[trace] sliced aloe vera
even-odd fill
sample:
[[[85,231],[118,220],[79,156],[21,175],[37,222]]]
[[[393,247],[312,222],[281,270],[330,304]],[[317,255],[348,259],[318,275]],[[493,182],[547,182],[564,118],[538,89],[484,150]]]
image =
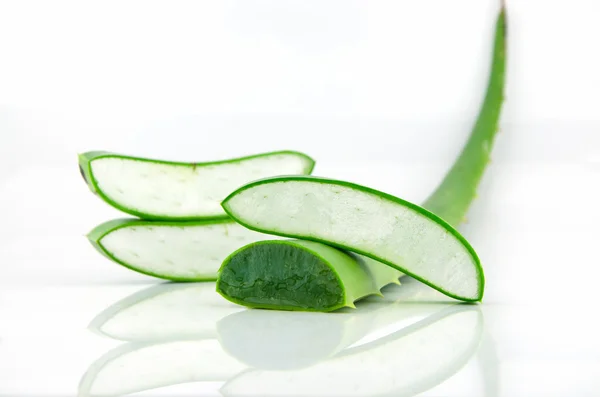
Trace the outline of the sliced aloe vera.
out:
[[[289,176],[258,181],[240,188],[224,201],[223,207],[238,222],[253,230],[277,235],[321,242],[358,253],[389,265],[455,298],[468,301],[480,301],[483,291],[483,274],[477,255],[466,240],[453,228],[439,217],[420,207],[384,193],[355,184],[322,178]],[[273,267],[264,272],[275,271]]]
[[[201,281],[216,280],[219,267],[225,258],[233,251],[249,243],[273,237],[248,230],[228,218],[205,221],[173,222],[169,221],[147,221],[135,219],[117,219],[99,225],[88,234],[89,240],[96,249],[108,258],[132,270],[148,275],[174,281]]]
[[[315,241],[355,252],[395,268],[456,299],[467,301],[481,301],[484,290],[484,278],[479,259],[471,246],[454,228],[463,218],[476,193],[476,189],[489,161],[489,156],[497,130],[503,98],[505,62],[505,14],[503,8],[497,20],[491,72],[485,99],[477,121],[462,152],[440,185],[421,207],[385,193],[352,183],[323,178],[300,176],[279,176],[256,181],[241,187],[227,197],[222,204],[226,212],[238,222],[253,230],[276,235]]]
[[[141,158],[106,152],[94,151],[81,154],[79,158],[80,172],[91,190],[112,206],[124,212],[147,219],[190,220],[225,216],[219,204],[222,199],[234,189],[253,180],[270,176],[289,174],[310,174],[314,166],[314,160],[302,153],[291,151],[279,151],[222,161],[199,163],[185,163]]]
[[[314,311],[331,311],[347,306],[354,307],[353,301],[378,292],[381,286],[376,285],[371,274],[371,262],[361,261],[361,266],[354,255],[340,251],[328,246],[308,241],[294,240],[271,240],[249,244],[230,255],[223,263],[216,287],[218,292],[229,300],[246,306],[275,309]],[[386,269],[389,278],[385,285],[398,280],[398,272]],[[372,263],[381,268],[382,264]]]

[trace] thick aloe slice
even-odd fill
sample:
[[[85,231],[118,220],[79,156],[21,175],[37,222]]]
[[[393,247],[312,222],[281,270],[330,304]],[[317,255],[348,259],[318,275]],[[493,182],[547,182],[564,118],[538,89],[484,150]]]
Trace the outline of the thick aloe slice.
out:
[[[147,221],[135,219],[117,219],[99,225],[88,234],[89,240],[96,249],[108,258],[132,270],[152,276],[175,281],[199,281],[216,280],[219,267],[225,258],[233,251],[249,243],[273,237],[249,230],[227,218],[204,221],[174,222],[170,221]]]
[[[95,151],[79,154],[79,165],[82,176],[92,191],[98,195],[107,203],[124,212],[147,219],[190,220],[225,216],[219,204],[222,199],[234,189],[253,180],[270,176],[289,174],[310,174],[314,166],[314,160],[302,153],[291,151],[279,151],[222,161],[199,163],[186,163],[166,161],[135,157],[106,152]]]
[[[115,339],[133,342],[146,342],[170,340],[202,339],[217,338],[216,324],[219,320],[243,310],[240,306],[232,304],[222,299],[215,291],[213,283],[162,283],[131,295],[117,302],[96,316],[89,326],[91,330],[105,336]],[[200,307],[203,315],[196,315]]]
[[[219,391],[225,396],[415,396],[438,385],[453,375],[464,366],[475,353],[480,343],[483,329],[483,316],[477,306],[456,304],[445,308],[418,322],[372,342],[347,349],[330,359],[312,366],[292,371],[262,370],[255,369],[243,372],[228,381]]]
[[[347,306],[354,307],[353,301],[378,292],[382,285],[375,285],[372,275],[371,261],[357,261],[355,256],[318,243],[298,240],[272,240],[249,244],[230,255],[223,263],[216,288],[226,299],[246,306],[275,309],[314,311],[331,311]],[[398,272],[385,269],[389,278],[385,284],[398,281]],[[380,263],[372,263],[379,268],[384,268]]]
[[[420,207],[382,192],[351,183],[315,177],[290,176],[272,178],[254,182],[235,191],[223,203],[223,207],[235,220],[252,230],[283,236],[316,241],[352,251],[389,265],[431,286],[452,297],[467,301],[481,300],[484,283],[483,274],[477,255],[466,240],[453,228],[439,217]],[[276,271],[273,267],[264,271]]]
[[[79,392],[79,397],[105,396],[119,396],[179,384],[191,382],[207,382],[224,381],[247,368],[222,350],[217,340],[213,339],[201,340],[169,341],[162,343],[144,344],[128,343],[111,350],[91,365],[80,381]]]
[[[503,8],[497,20],[491,72],[485,99],[476,123],[462,152],[440,185],[421,207],[385,193],[352,183],[321,178],[297,176],[282,176],[256,181],[240,188],[228,196],[222,204],[226,212],[237,221],[251,229],[271,234],[315,241],[356,252],[393,267],[454,298],[466,301],[478,301],[482,299],[484,288],[484,278],[479,259],[471,246],[454,228],[462,221],[469,206],[476,195],[476,189],[489,161],[489,156],[497,130],[503,98],[505,63],[505,13]]]

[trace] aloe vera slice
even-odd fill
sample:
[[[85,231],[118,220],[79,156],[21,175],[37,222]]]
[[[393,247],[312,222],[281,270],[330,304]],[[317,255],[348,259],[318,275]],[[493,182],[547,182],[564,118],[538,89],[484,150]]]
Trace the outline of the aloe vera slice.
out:
[[[213,283],[162,283],[133,294],[117,302],[96,316],[89,325],[89,329],[104,336],[119,340],[133,342],[146,342],[170,340],[203,339],[217,338],[216,325],[218,321],[243,309],[239,306],[223,300],[215,291]],[[195,314],[199,307],[203,308],[201,317]]]
[[[91,190],[112,206],[126,213],[147,219],[182,220],[191,220],[225,216],[219,204],[222,199],[234,189],[253,180],[270,176],[289,174],[311,174],[315,160],[304,154],[292,151],[278,151],[221,161],[198,163],[186,163],[149,159],[93,150],[79,155],[79,165],[82,176]]]
[[[89,240],[97,250],[111,260],[139,273],[174,281],[203,281],[216,280],[219,267],[225,258],[233,251],[251,242],[273,237],[249,230],[227,218],[204,221],[174,222],[170,221],[147,221],[135,219],[118,219],[106,222],[93,229],[88,235]]]
[[[468,301],[480,300],[483,292],[483,274],[477,255],[466,240],[447,223],[437,216],[411,203],[375,190],[351,183],[322,178],[289,176],[272,178],[251,183],[236,191],[223,202],[223,207],[235,220],[252,230],[283,236],[315,241],[352,251],[389,265],[455,298]],[[270,268],[264,272],[275,271]],[[228,274],[223,272],[222,279]]]
[[[381,286],[376,285],[371,275],[371,262],[363,261],[361,267],[354,255],[340,251],[328,246],[308,241],[296,240],[268,240],[254,243],[244,246],[224,260],[216,286],[217,291],[230,301],[251,307],[292,310],[317,311],[332,311],[346,306],[354,307],[354,301],[370,294],[378,293]],[[386,283],[398,282],[398,273],[393,270],[387,271],[389,278]],[[374,263],[378,268],[383,265]]]
[[[489,155],[498,126],[503,97],[505,58],[505,14],[502,8],[496,24],[495,41],[490,78],[485,98],[478,119],[462,152],[440,185],[424,203],[424,208],[380,191],[348,182],[322,178],[301,176],[279,176],[256,181],[237,189],[223,201],[222,206],[230,216],[250,229],[276,235],[315,241],[355,252],[391,266],[456,299],[467,301],[480,301],[484,291],[484,276],[479,259],[471,246],[454,228],[463,218],[476,193],[476,189],[489,161]]]

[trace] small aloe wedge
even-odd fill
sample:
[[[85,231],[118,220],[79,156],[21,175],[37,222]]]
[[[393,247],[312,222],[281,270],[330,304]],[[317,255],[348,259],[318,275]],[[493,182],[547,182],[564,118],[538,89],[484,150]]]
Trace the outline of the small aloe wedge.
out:
[[[224,259],[233,251],[251,242],[268,239],[273,237],[249,230],[229,219],[223,218],[214,220],[181,222],[163,221],[150,221],[135,219],[118,219],[109,221],[99,225],[88,234],[88,239],[99,252],[111,260],[123,266],[140,273],[173,281],[211,281],[216,280],[219,268]]]
[[[222,199],[234,189],[255,179],[284,174],[310,174],[314,166],[314,160],[305,154],[293,151],[278,151],[221,161],[198,163],[187,163],[157,160],[99,151],[83,153],[79,155],[79,165],[82,176],[90,189],[110,205],[124,212],[146,219],[173,220],[193,220],[220,217],[225,215],[219,204]]]
[[[475,195],[478,184],[489,161],[489,156],[497,130],[503,98],[505,63],[505,12],[503,7],[497,20],[491,71],[485,98],[477,120],[465,147],[440,185],[422,206],[417,205],[374,189],[348,182],[308,176],[278,176],[252,182],[237,189],[223,201],[222,206],[233,219],[252,230],[275,235],[313,241],[357,253],[394,268],[415,278],[450,297],[465,301],[481,301],[484,291],[484,277],[479,258],[472,247],[455,229],[463,219]],[[223,265],[221,278],[229,277],[226,267],[236,259],[230,257]],[[247,262],[256,271],[261,262]],[[236,291],[231,289],[222,292],[227,298]],[[239,289],[247,288],[245,283],[239,283]],[[264,269],[263,274],[272,270]]]
[[[313,311],[330,311],[345,307],[354,307],[353,302],[366,296],[378,293],[381,286],[376,283],[373,272],[378,272],[377,280],[387,276],[384,286],[393,282],[398,283],[399,273],[395,270],[370,260],[360,260],[353,255],[322,244],[300,240],[271,240],[249,244],[230,255],[223,263],[216,287],[218,292],[227,299],[236,303],[251,307],[275,309]]]

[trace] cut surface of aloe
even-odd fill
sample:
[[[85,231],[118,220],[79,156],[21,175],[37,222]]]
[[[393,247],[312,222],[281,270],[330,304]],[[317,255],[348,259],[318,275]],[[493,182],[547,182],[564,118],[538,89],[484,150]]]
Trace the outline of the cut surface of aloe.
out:
[[[314,160],[302,153],[291,151],[279,151],[222,161],[199,163],[185,163],[150,159],[105,152],[96,151],[79,154],[79,165],[82,176],[92,191],[97,194],[107,203],[124,212],[147,219],[161,219],[188,220],[224,216],[219,202],[234,189],[253,180],[270,176],[289,174],[310,174],[314,166]]]
[[[249,243],[273,237],[249,230],[229,219],[218,219],[207,221],[173,222],[165,221],[147,221],[135,219],[117,219],[99,225],[88,234],[89,240],[96,249],[108,258],[130,269],[147,275],[175,281],[201,281],[216,280],[219,267],[225,258],[233,251]]]
[[[368,295],[379,293],[380,286],[375,285],[371,276],[369,266],[365,261],[362,267],[353,255],[322,244],[299,240],[272,240],[258,242],[247,245],[230,255],[223,263],[216,287],[217,291],[227,299],[245,306],[276,309],[315,311],[330,311],[348,306],[353,307],[354,301]],[[391,269],[388,283],[398,281],[398,274]]]
[[[223,207],[237,221],[250,229],[276,235],[316,241],[352,251],[389,265],[453,297],[467,301],[480,301],[483,291],[483,274],[477,255],[466,240],[453,228],[439,217],[411,203],[375,190],[351,183],[316,177],[291,176],[271,178],[254,182],[235,191],[223,203]]]

